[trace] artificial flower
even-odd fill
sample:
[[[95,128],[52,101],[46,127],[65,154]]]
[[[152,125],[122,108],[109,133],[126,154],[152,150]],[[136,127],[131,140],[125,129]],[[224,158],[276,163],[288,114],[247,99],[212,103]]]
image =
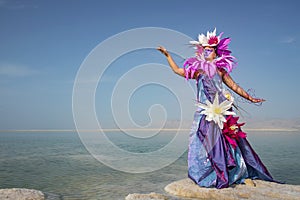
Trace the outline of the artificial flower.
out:
[[[217,69],[221,69],[221,68],[225,69],[229,74],[237,63],[235,57],[231,56],[231,51],[227,49],[230,42],[230,38],[225,38],[220,40],[223,33],[220,33],[219,36],[216,36],[216,27],[212,33],[208,31],[206,35],[202,34],[199,34],[198,41],[190,41],[196,50],[196,57],[187,58],[183,65],[184,67],[186,79],[194,78],[195,71],[203,70],[205,74],[212,78],[216,73]],[[207,46],[216,47],[217,58],[212,61],[206,61],[204,54],[204,47]]]
[[[223,33],[222,33],[218,36],[216,36],[216,27],[213,32],[211,32],[207,31],[206,37],[204,34],[199,34],[198,37],[198,41],[190,41],[190,44],[196,45],[207,46],[212,46],[210,47],[217,46],[219,44],[220,40],[221,37]]]
[[[231,115],[230,115],[226,118],[226,122],[224,122],[224,127],[222,131],[223,134],[227,140],[232,146],[235,149],[237,146],[236,140],[240,138],[246,138],[246,133],[243,132],[240,127],[244,125],[246,123],[237,123],[239,117],[235,117]]]
[[[219,96],[217,91],[213,103],[209,102],[211,101],[206,100],[206,105],[204,104],[198,103],[197,105],[201,108],[203,109],[200,114],[202,114],[206,115],[206,116],[205,120],[209,121],[213,121],[218,125],[220,129],[223,129],[224,123],[225,121],[226,123],[225,115],[235,115],[235,113],[231,111],[227,111],[231,108],[233,102],[226,100],[219,104]]]
[[[234,102],[234,98],[232,94],[227,90],[225,90],[224,89],[223,94],[227,100],[232,101],[230,102]]]
[[[209,38],[208,43],[210,45],[216,45],[220,42],[219,41],[218,37],[214,36],[213,36]]]

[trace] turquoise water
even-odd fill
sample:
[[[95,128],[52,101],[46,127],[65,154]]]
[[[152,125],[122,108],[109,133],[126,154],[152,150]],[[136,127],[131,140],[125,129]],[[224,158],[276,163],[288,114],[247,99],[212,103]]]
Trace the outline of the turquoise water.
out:
[[[139,174],[131,174],[115,170],[108,167],[93,158],[87,151],[82,144],[76,132],[0,132],[0,188],[24,187],[41,190],[47,194],[49,199],[123,199],[130,193],[148,193],[153,192],[164,193],[163,187],[173,181],[187,177],[187,154],[186,152],[176,161],[172,164],[157,171]],[[289,184],[300,184],[300,150],[299,146],[300,136],[300,132],[248,132],[248,139],[275,179],[283,181]],[[127,150],[135,152],[143,152],[152,151],[161,148],[171,140],[174,135],[169,132],[161,133],[159,137],[154,137],[148,140],[139,140],[130,138],[119,132],[111,132],[106,134],[115,144]]]

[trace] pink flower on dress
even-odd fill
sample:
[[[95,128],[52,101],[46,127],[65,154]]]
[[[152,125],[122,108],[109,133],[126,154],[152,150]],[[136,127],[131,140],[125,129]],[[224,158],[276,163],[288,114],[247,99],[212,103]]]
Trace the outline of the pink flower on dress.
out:
[[[224,122],[224,127],[222,130],[222,132],[226,139],[232,146],[235,149],[237,146],[236,140],[237,140],[240,138],[246,138],[246,133],[242,131],[240,127],[244,125],[246,123],[237,123],[239,117],[235,117],[231,115],[230,115],[226,118],[226,122]]]

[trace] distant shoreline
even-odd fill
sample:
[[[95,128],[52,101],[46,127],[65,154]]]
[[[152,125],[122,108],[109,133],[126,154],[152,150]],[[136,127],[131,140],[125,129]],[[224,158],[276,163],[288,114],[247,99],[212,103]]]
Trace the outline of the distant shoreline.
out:
[[[4,130],[0,130],[0,132],[77,132],[77,130],[75,129],[8,129]],[[107,129],[100,129],[105,132],[125,131],[170,131],[190,131],[190,129],[176,129],[172,128],[156,129],[136,129],[132,128],[124,129],[111,128]],[[275,128],[245,128],[244,131],[259,131],[266,132],[271,131],[278,132],[282,131],[287,132],[295,132],[300,131],[299,129],[295,129],[291,128],[287,129]],[[101,130],[99,129],[84,129],[86,130],[81,130],[79,131],[90,132],[98,132]]]

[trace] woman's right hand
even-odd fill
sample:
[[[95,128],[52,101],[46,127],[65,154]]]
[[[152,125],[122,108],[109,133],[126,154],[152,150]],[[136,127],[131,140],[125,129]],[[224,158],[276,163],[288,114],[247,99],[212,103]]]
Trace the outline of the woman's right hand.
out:
[[[158,50],[162,53],[167,57],[169,57],[169,53],[168,52],[163,46],[160,46],[156,49]]]
[[[165,55],[169,64],[169,65],[174,72],[179,75],[185,77],[185,70],[183,68],[179,68],[177,64],[176,64],[172,58],[172,57],[168,52],[163,46],[160,46],[156,49],[158,50]]]

